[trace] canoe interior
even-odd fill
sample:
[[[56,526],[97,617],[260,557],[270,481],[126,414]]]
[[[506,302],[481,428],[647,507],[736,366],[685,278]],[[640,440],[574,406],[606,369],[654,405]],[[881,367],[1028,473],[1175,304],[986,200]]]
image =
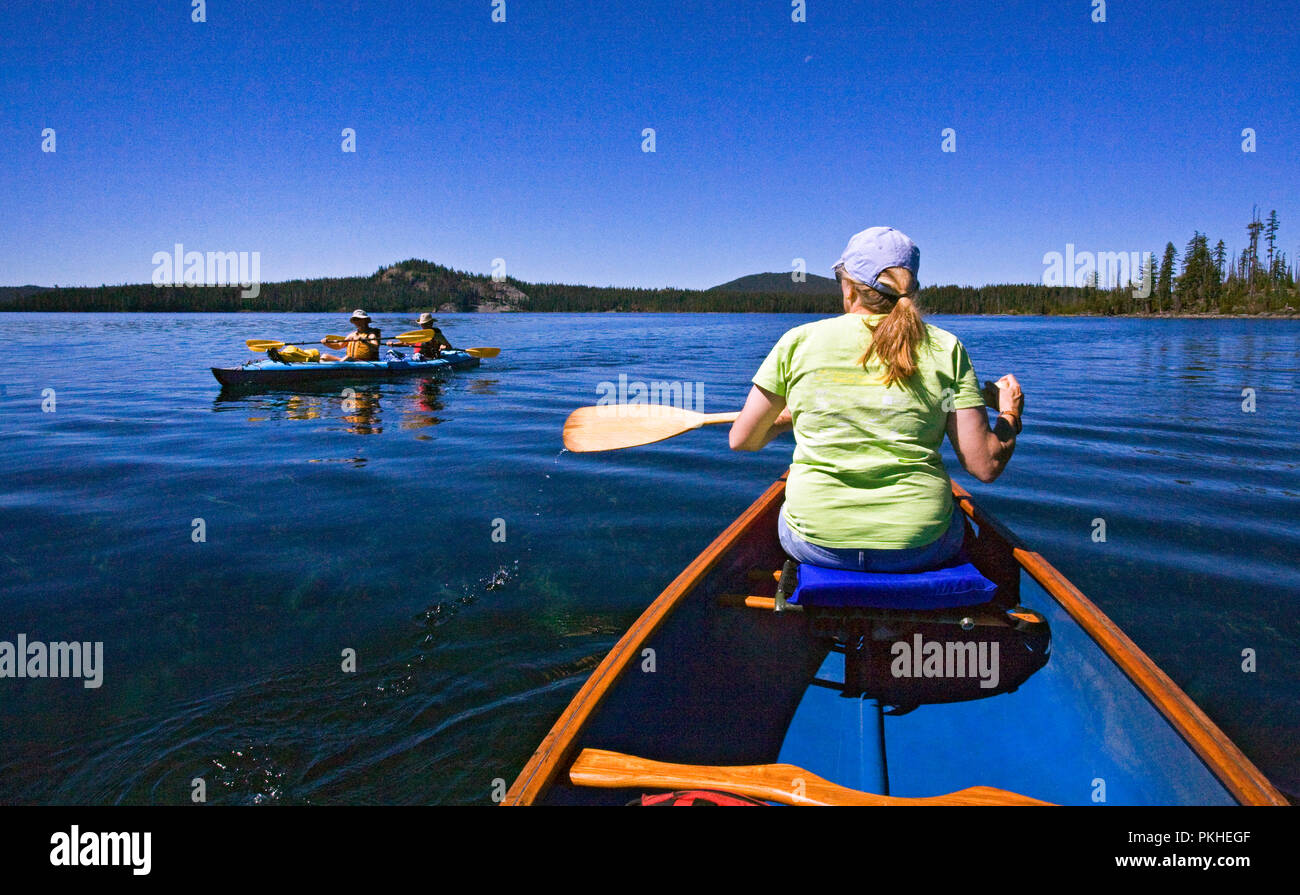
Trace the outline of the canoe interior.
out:
[[[988,539],[974,525],[968,545],[983,571],[1045,620],[1051,644],[1013,641],[1005,649],[1041,653],[1027,659],[1020,676],[985,695],[968,683],[953,701],[896,682],[847,697],[843,691],[845,657],[805,614],[720,605],[723,594],[763,593],[755,570],[779,570],[785,558],[775,535],[779,500],[771,500],[706,576],[678,601],[653,634],[635,643],[635,657],[614,677],[586,722],[562,719],[506,798],[524,804],[626,804],[649,790],[578,787],[569,783],[564,769],[581,748],[601,748],[666,762],[710,765],[793,764],[843,786],[893,796],[933,796],[976,786],[991,786],[1059,804],[1131,805],[1232,805],[1238,801],[1161,712],[1072,617],[1023,570],[991,559]],[[948,623],[952,638],[973,639]],[[944,627],[929,627],[927,639],[939,638]],[[898,639],[911,633],[900,625]]]

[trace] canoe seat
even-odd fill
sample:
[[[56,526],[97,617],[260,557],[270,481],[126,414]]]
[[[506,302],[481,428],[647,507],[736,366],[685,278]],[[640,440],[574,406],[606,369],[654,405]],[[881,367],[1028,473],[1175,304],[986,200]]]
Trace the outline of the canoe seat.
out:
[[[850,571],[826,568],[805,563],[797,565],[797,585],[785,600],[788,605],[822,609],[867,608],[876,609],[929,610],[973,606],[990,602],[998,587],[977,570],[963,552],[942,567],[915,573],[889,573]],[[788,591],[788,583],[783,583],[782,591]]]

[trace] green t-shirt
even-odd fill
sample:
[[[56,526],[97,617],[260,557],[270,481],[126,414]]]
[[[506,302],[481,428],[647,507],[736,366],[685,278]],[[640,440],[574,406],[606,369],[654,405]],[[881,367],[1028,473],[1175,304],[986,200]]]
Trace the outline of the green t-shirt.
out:
[[[857,361],[871,339],[867,324],[883,320],[884,315],[847,314],[794,328],[782,336],[752,379],[757,386],[784,397],[792,414],[796,446],[788,478],[783,516],[791,529],[806,541],[829,548],[898,549],[927,545],[942,535],[950,524],[952,509],[950,482],[939,451],[950,410],[984,406],[977,379],[965,348],[952,333],[927,324],[928,338],[917,350],[918,372],[904,384],[882,385],[884,366],[873,354],[865,371]]]

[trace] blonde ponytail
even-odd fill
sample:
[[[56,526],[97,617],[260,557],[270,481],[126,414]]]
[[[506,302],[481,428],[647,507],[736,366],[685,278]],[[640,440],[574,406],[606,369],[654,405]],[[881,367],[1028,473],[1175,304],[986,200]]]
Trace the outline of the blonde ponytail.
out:
[[[886,294],[853,279],[840,270],[840,276],[852,283],[856,301],[873,312],[887,314],[885,319],[874,325],[868,322],[867,327],[871,334],[871,340],[857,362],[865,369],[873,355],[886,365],[883,381],[886,386],[909,379],[917,372],[917,351],[928,335],[919,310],[914,300],[916,281],[911,272],[904,268],[889,268],[878,274],[877,281],[895,290],[895,295]]]

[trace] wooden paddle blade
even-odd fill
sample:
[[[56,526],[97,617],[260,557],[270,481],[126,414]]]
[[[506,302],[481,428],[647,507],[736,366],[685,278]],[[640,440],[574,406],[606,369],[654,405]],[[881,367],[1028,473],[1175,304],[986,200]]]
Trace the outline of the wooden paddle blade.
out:
[[[652,443],[674,437],[705,424],[732,422],[738,414],[705,414],[663,405],[639,404],[609,404],[579,408],[570,414],[564,425],[563,438],[565,447],[572,452],[594,452],[620,449]]]
[[[891,797],[855,790],[832,783],[796,766],[785,764],[741,766],[701,766],[659,762],[610,751],[587,748],[582,751],[568,771],[573,784],[603,788],[644,787],[658,789],[715,789],[789,805],[922,806],[997,805],[1042,806],[1050,803],[991,787],[974,787],[941,796],[918,798]]]
[[[473,356],[481,358],[493,358],[500,354],[501,349],[494,347],[474,347],[472,348],[460,349]]]

